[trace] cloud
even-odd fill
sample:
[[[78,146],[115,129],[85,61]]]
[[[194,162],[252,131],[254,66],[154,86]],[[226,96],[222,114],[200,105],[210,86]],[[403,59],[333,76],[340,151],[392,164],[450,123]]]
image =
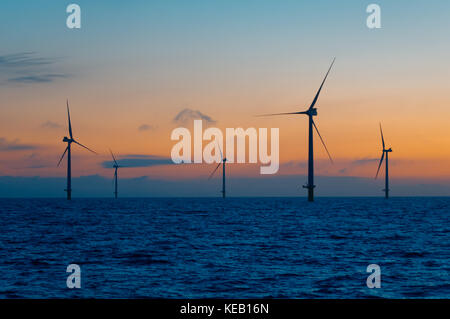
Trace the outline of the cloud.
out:
[[[360,159],[352,161],[351,165],[367,165],[365,164],[376,162],[380,160],[381,159],[373,158],[363,158],[365,159]]]
[[[282,163],[280,166],[280,167],[291,168],[306,168],[307,166],[307,162],[303,161],[287,161],[289,162]]]
[[[352,171],[352,169],[374,163],[376,163],[381,159],[377,158],[364,158],[360,159],[354,160],[350,162],[346,162],[347,167],[345,167],[338,170],[339,174],[347,174]]]
[[[147,131],[154,130],[155,128],[154,126],[146,124],[141,124],[143,125],[139,126],[138,131],[143,132],[143,131]]]
[[[124,158],[141,158],[146,159],[154,157],[152,155],[138,154],[127,154],[129,155],[124,155]]]
[[[6,138],[0,137],[0,151],[13,151],[28,150],[32,150],[38,148],[34,145],[28,144],[21,144],[18,139],[11,141],[6,140]]]
[[[50,162],[50,161],[44,159],[37,153],[33,153],[28,156],[24,157],[24,160],[25,168],[36,169],[52,167],[55,167],[55,162],[54,160]]]
[[[0,71],[1,79],[9,83],[19,83],[23,84],[42,83],[47,83],[55,81],[55,80],[68,77],[66,74],[59,72],[55,72],[55,64],[60,59],[54,58],[46,58],[38,56],[35,52],[22,52],[18,53],[4,55],[0,55]]]
[[[63,126],[58,123],[50,121],[46,121],[48,122],[43,123],[41,126],[45,128],[59,128]]]
[[[48,65],[54,63],[53,59],[37,57],[35,52],[23,52],[19,53],[11,54],[0,56],[0,68],[18,68],[34,66]]]
[[[204,114],[197,110],[194,110],[186,108],[177,114],[173,120],[175,123],[184,125],[194,120],[198,120],[199,119],[204,121],[208,124],[213,124],[217,122],[214,120],[209,116]]]
[[[11,78],[8,79],[9,82],[22,83],[40,83],[51,82],[55,80],[53,79],[60,78],[64,78],[68,76],[61,74],[40,74],[38,75],[30,75]]]
[[[172,160],[169,158],[159,156],[149,155],[128,155],[126,158],[117,159],[118,164],[121,166],[130,168],[158,166],[174,164]],[[113,161],[102,161],[102,167],[106,168],[110,168],[114,165]]]

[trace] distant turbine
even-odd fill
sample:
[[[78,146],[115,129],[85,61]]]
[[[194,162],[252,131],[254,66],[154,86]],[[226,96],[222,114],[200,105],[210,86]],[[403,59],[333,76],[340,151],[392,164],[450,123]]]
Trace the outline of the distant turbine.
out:
[[[315,189],[314,180],[314,164],[313,141],[313,126],[316,131],[332,163],[333,161],[331,156],[319,131],[313,119],[313,116],[317,116],[317,109],[314,107],[317,101],[323,86],[333,65],[336,59],[334,58],[318,91],[313,101],[308,110],[301,112],[281,113],[262,115],[261,116],[289,115],[293,114],[298,115],[307,115],[309,118],[309,140],[308,163],[308,184],[302,187],[308,189],[308,201],[313,202],[314,200],[314,187]]]
[[[223,172],[222,173],[222,197],[225,198],[226,196],[225,184],[226,168],[225,169],[227,159],[223,157],[222,151],[221,150],[219,146],[219,149],[221,157],[221,161],[210,175],[208,179],[211,179],[219,167],[222,165]]]
[[[380,161],[375,179],[377,179],[379,172],[385,156],[386,154],[386,158],[385,165],[386,165],[385,170],[385,189],[383,190],[385,193],[385,198],[388,199],[389,197],[389,175],[388,158],[388,154],[392,152],[392,148],[386,149],[385,147],[385,143],[382,128],[380,122],[380,128],[382,144],[383,149],[382,152],[382,156]]]
[[[66,137],[66,136],[63,138],[63,142],[67,143],[67,146],[59,161],[57,166],[59,166],[66,153],[67,153],[67,187],[65,190],[67,193],[67,200],[71,200],[71,191],[72,193],[71,184],[71,144],[74,143],[86,149],[95,154],[98,154],[87,147],[76,141],[73,137],[71,124],[69,107],[68,100],[67,101],[68,123],[69,134],[70,138]]]
[[[116,160],[114,155],[110,149],[110,152],[114,162],[113,168],[115,169],[114,176],[115,187],[114,193],[116,200],[118,197],[118,168],[122,167],[124,166],[119,166]]]

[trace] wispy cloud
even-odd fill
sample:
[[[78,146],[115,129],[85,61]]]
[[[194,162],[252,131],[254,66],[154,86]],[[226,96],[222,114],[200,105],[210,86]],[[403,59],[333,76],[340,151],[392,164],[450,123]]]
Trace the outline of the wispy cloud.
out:
[[[44,65],[48,65],[54,63],[54,59],[39,57],[36,54],[36,52],[22,52],[0,56],[0,68],[11,68],[37,66]]]
[[[6,138],[0,137],[0,151],[13,151],[28,150],[32,150],[38,148],[34,145],[28,144],[24,144],[20,143],[18,139],[12,141],[8,141]]]
[[[185,108],[177,114],[173,120],[175,123],[183,125],[187,124],[192,121],[195,120],[202,120],[206,122],[208,124],[213,124],[217,122],[214,120],[209,116],[197,110],[193,110],[188,108]]]
[[[58,123],[50,121],[48,121],[44,123],[40,126],[42,127],[45,128],[49,128],[53,129],[56,128],[60,128],[63,126]]]
[[[33,152],[33,153],[27,156],[25,156],[23,161],[25,166],[25,168],[36,169],[52,167],[55,167],[55,161],[50,161],[47,159],[43,159],[40,154],[36,153]]]
[[[290,161],[281,164],[280,167],[289,168],[303,168],[307,167],[307,163],[304,161]]]
[[[375,162],[379,161],[381,159],[373,158],[363,158],[365,159],[360,159],[352,161],[351,165],[364,165]]]
[[[148,167],[155,166],[168,165],[173,164],[173,161],[169,158],[159,156],[151,155],[141,155],[138,154],[134,155],[129,155],[123,158],[116,158],[120,166],[132,168],[141,167]],[[106,168],[110,168],[114,165],[113,161],[102,161],[102,167]]]
[[[40,83],[51,82],[55,80],[57,78],[64,78],[68,76],[61,74],[40,74],[38,75],[32,75],[22,76],[11,78],[8,79],[9,82],[22,83]]]
[[[30,84],[35,83],[49,83],[61,78],[65,78],[69,76],[61,72],[55,72],[56,67],[55,64],[61,59],[55,58],[47,58],[38,56],[36,52],[21,52],[17,53],[4,55],[0,55],[0,70],[1,80],[10,83]]]
[[[153,125],[143,124],[138,127],[138,131],[142,132],[147,131],[151,131],[155,129],[155,127]]]
[[[342,174],[347,174],[353,170],[351,169],[353,169],[378,162],[381,159],[373,158],[364,158],[360,159],[354,160],[349,163],[348,162],[346,163],[347,167],[345,167],[339,170],[339,173]]]

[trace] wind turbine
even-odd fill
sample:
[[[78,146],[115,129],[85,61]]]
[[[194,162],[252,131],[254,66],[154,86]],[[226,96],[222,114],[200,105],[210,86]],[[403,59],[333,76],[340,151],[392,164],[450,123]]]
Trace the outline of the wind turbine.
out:
[[[333,161],[331,156],[319,131],[313,119],[314,116],[317,116],[317,110],[315,107],[316,104],[323,86],[334,63],[336,58],[334,58],[317,92],[315,97],[310,106],[306,111],[299,112],[281,113],[262,115],[263,116],[290,115],[294,114],[297,115],[307,115],[309,119],[309,131],[308,164],[308,180],[307,185],[302,187],[308,189],[308,201],[313,202],[314,200],[314,163],[313,140],[313,126],[316,131],[332,163]]]
[[[219,145],[219,149],[221,157],[221,161],[210,175],[208,179],[211,179],[220,166],[222,165],[222,197],[225,198],[226,196],[225,181],[226,171],[226,167],[225,169],[227,159],[223,157],[222,151],[221,150]]]
[[[389,197],[389,168],[388,164],[389,158],[389,152],[390,154],[392,152],[392,148],[386,149],[385,144],[382,128],[381,123],[380,124],[380,128],[382,144],[383,149],[382,152],[382,156],[380,161],[375,179],[377,179],[379,172],[385,156],[386,154],[385,166],[386,164],[385,171],[385,189],[383,190],[385,193],[385,198],[388,199]]]
[[[68,100],[67,101],[68,122],[69,138],[65,136],[63,139],[63,142],[67,143],[67,146],[59,161],[57,166],[59,166],[65,155],[67,152],[67,187],[65,190],[67,193],[67,200],[71,200],[71,195],[72,191],[71,186],[71,144],[74,143],[86,149],[95,154],[97,154],[97,153],[87,147],[76,141],[73,137],[71,123],[69,107]]]
[[[123,166],[119,166],[112,151],[110,149],[110,152],[114,162],[113,168],[115,169],[114,178],[115,186],[114,190],[115,189],[114,193],[116,200],[118,197],[118,168],[122,167]]]

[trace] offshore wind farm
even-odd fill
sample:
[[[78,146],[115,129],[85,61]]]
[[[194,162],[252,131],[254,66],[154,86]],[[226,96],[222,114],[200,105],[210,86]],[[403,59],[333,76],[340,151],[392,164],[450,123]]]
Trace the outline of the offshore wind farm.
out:
[[[332,2],[278,1],[130,1],[107,6],[101,1],[80,1],[67,6],[38,0],[26,6],[20,1],[5,0],[0,3],[2,49],[0,63],[0,298],[64,298],[115,299],[134,298],[171,299],[196,298],[279,299],[450,298],[449,254],[450,230],[450,131],[448,40],[450,3],[411,0],[408,7],[394,1],[369,6],[361,1]]]

